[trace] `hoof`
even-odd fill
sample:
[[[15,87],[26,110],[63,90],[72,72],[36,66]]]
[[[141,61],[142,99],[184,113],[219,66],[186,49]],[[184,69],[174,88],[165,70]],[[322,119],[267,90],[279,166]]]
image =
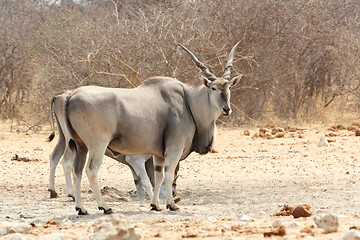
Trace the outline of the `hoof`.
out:
[[[154,204],[150,204],[151,210],[160,211],[162,210]]]
[[[172,206],[169,204],[165,207],[171,211],[178,211],[181,209],[175,205],[173,206]]]
[[[104,214],[112,214],[113,212],[111,208],[110,208],[107,210],[106,210],[102,207],[98,207],[99,210],[103,210],[104,212]]]
[[[71,197],[74,202],[75,200],[75,196],[71,194],[68,194],[68,197]]]
[[[48,190],[50,193],[50,198],[57,198],[58,196],[58,195],[55,190],[48,189]]]
[[[78,215],[89,215],[87,211],[83,212],[81,208],[76,208],[76,211],[78,211]]]
[[[175,203],[177,203],[181,201],[181,197],[175,197],[174,200]]]

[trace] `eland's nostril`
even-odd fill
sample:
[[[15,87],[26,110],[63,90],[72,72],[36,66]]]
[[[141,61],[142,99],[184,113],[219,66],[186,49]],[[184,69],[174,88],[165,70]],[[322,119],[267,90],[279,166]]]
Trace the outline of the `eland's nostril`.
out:
[[[226,107],[225,108],[224,106],[223,111],[225,114],[229,114],[231,109]]]

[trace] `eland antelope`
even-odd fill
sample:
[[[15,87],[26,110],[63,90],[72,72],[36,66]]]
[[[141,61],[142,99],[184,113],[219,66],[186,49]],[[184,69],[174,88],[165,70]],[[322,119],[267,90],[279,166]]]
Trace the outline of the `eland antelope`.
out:
[[[59,137],[58,136],[58,141],[53,151],[50,156],[50,164],[49,185],[48,189],[51,198],[56,198],[57,194],[55,190],[55,170],[61,158],[63,168],[65,177],[68,196],[75,199],[73,192],[73,185],[71,180],[71,176],[73,168],[73,164],[74,154],[66,149],[69,138],[69,134],[66,128],[64,109],[65,111],[66,96],[70,94],[71,90],[64,93],[53,97],[51,104],[51,115],[53,131],[49,137],[47,142],[51,142],[55,137],[54,122],[54,114],[57,125]],[[148,154],[128,155],[117,155],[109,149],[106,149],[105,155],[129,166],[133,176],[139,199],[144,200],[144,187],[149,198],[152,199],[152,186],[154,186],[154,168],[152,156]],[[176,182],[178,175],[179,165],[174,172],[176,176],[173,182],[173,195],[176,196]],[[163,184],[161,190],[161,195],[165,196]]]
[[[150,154],[154,156],[155,183],[150,209],[160,211],[159,198],[160,187],[164,180],[166,192],[166,208],[174,211],[179,209],[175,203],[172,195],[171,184],[174,177],[174,172],[179,160],[186,158],[193,151],[202,154],[208,153],[212,148],[215,139],[216,129],[215,121],[222,114],[227,115],[231,114],[230,97],[230,88],[240,81],[242,74],[230,79],[230,72],[237,43],[230,52],[222,77],[217,77],[185,47],[179,44],[187,53],[204,74],[203,84],[198,87],[189,86],[173,78],[165,77],[154,77],[147,80],[137,88],[131,89],[107,88],[95,86],[86,86],[75,89],[66,97],[65,112],[66,124],[70,134],[69,148],[75,151],[74,173],[75,185],[75,207],[79,215],[88,214],[81,201],[81,181],[82,171],[84,166],[99,209],[106,214],[112,213],[112,209],[106,203],[100,193],[98,182],[98,172],[107,148],[116,154],[128,155],[135,154]],[[85,160],[88,154],[88,161]]]

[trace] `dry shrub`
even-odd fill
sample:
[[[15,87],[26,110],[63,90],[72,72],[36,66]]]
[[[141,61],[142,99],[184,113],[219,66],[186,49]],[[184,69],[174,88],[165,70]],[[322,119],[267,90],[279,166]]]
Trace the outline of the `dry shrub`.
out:
[[[12,96],[22,96],[12,99],[12,110],[0,111],[1,117],[27,119],[29,125],[39,125],[48,121],[50,100],[52,96],[65,90],[92,84],[114,87],[128,87],[141,84],[148,77],[158,75],[170,76],[192,85],[200,84],[199,71],[184,53],[177,46],[177,42],[185,45],[218,76],[222,76],[224,63],[231,48],[237,41],[241,41],[234,59],[233,75],[240,73],[246,75],[233,90],[232,99],[234,114],[229,118],[221,118],[218,122],[234,125],[258,121],[269,122],[278,122],[286,120],[310,122],[340,117],[358,106],[360,70],[358,62],[360,45],[360,22],[358,18],[360,7],[356,0],[332,1],[285,1],[269,0],[241,1],[225,0],[221,1],[205,0],[190,1],[172,0],[152,1],[138,0],[110,0],[73,2],[69,0],[53,4],[49,1],[29,1],[20,4],[23,11],[13,11],[11,18],[1,18],[2,31],[5,35],[14,29],[27,34],[19,35],[17,40],[24,50],[18,55],[26,68],[17,68],[18,75],[10,81]],[[1,1],[0,15],[19,6],[18,0]],[[0,48],[4,53],[12,39],[3,39]],[[8,78],[0,71],[0,90]],[[7,109],[8,104],[2,101],[2,109]],[[22,21],[32,22],[20,27]],[[19,73],[29,73],[26,79]],[[18,83],[27,79],[21,88]],[[30,119],[28,113],[33,113]]]

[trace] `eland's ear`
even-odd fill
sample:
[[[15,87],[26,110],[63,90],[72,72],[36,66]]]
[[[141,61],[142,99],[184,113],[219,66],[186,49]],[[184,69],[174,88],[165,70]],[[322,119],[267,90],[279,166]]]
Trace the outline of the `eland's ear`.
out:
[[[243,75],[241,74],[231,79],[230,84],[231,82],[231,86],[234,86],[239,83]]]
[[[205,87],[210,87],[210,85],[211,81],[204,76],[202,74],[201,76],[203,83],[203,85],[207,86]]]

